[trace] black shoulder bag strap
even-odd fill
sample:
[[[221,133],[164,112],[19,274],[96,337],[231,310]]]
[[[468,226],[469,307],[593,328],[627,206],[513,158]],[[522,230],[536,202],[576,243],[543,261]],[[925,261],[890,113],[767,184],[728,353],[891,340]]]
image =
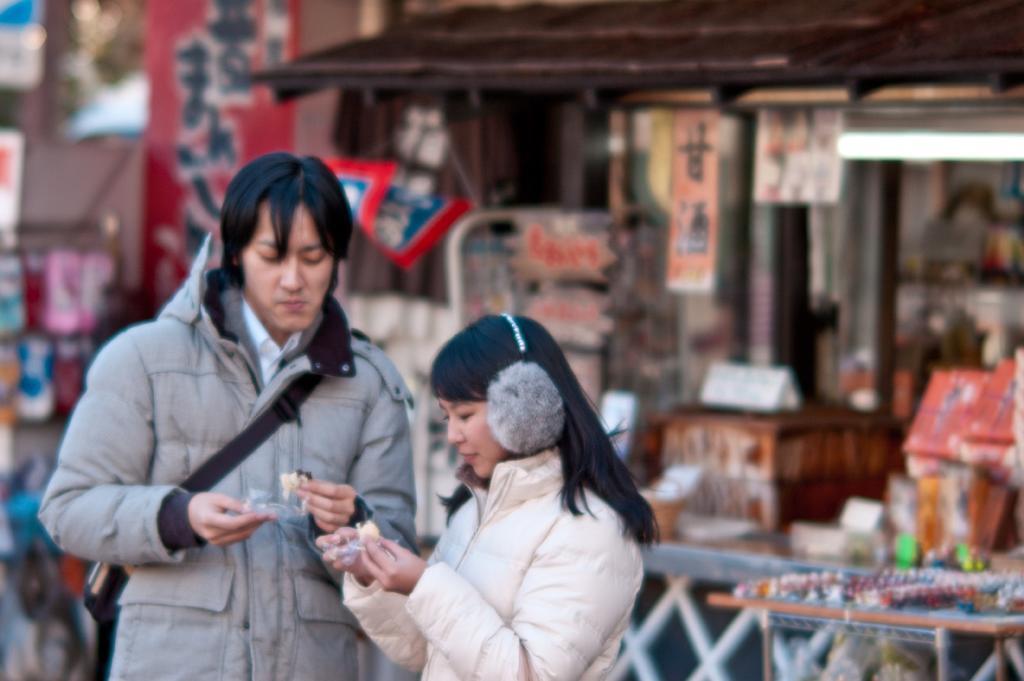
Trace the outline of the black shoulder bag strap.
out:
[[[276,431],[280,426],[297,418],[300,406],[320,382],[322,377],[317,374],[305,374],[296,380],[262,413],[235,437],[190,475],[180,486],[189,492],[197,492],[209,490],[241,463]],[[84,605],[98,623],[112,622],[117,616],[117,601],[129,577],[129,570],[123,566],[109,563],[96,563],[90,571],[84,593]]]
[[[296,419],[301,405],[317,386],[322,377],[317,374],[305,374],[293,382],[286,391],[280,394],[271,407],[267,409],[236,436],[188,477],[180,486],[188,492],[196,492],[209,490],[241,463],[264,442],[283,424]]]

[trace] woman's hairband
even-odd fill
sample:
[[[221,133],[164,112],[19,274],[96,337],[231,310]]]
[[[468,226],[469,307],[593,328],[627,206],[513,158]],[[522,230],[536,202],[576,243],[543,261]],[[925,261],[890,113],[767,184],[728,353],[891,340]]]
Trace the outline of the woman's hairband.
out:
[[[505,318],[511,327],[515,340],[521,354],[525,355],[527,348],[525,340],[517,323],[511,315],[507,313],[502,313],[501,317]]]

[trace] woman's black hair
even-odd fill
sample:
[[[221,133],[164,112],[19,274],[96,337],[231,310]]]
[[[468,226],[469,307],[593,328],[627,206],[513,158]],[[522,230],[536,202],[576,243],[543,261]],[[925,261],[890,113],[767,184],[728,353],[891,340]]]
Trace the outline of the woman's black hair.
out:
[[[516,316],[515,320],[523,334],[527,349],[525,358],[521,355],[508,321],[499,316],[489,315],[478,320],[449,340],[435,358],[431,371],[431,387],[436,397],[451,402],[486,401],[488,385],[499,371],[521,359],[536,362],[547,372],[561,393],[565,409],[565,428],[557,444],[560,452],[564,481],[561,496],[564,507],[575,515],[581,515],[580,500],[585,505],[584,490],[588,489],[599,496],[617,512],[624,524],[626,533],[645,545],[657,541],[657,530],[651,508],[640,494],[628,469],[618,457],[593,405],[584,392],[558,344],[541,324],[527,317]],[[472,496],[464,483],[449,497],[442,499],[449,517]]]
[[[245,282],[240,262],[241,251],[252,241],[259,219],[261,206],[267,205],[272,222],[276,249],[282,258],[286,254],[295,211],[300,204],[305,207],[313,221],[323,247],[337,262],[346,257],[353,224],[350,208],[338,179],[320,159],[310,156],[300,157],[284,152],[273,152],[258,157],[244,166],[233,178],[227,188],[221,212],[221,237],[224,247],[223,270],[233,284],[240,286]],[[329,291],[334,291],[333,279]]]

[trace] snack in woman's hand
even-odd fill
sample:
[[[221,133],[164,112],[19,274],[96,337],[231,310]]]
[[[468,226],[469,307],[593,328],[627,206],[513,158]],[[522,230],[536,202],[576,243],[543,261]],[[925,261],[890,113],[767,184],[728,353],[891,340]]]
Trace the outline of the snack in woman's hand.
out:
[[[311,472],[298,469],[288,473],[281,473],[280,480],[284,500],[288,500],[292,492],[298,490],[303,483],[313,480],[313,476]]]
[[[355,538],[342,544],[331,541],[331,545],[324,551],[324,559],[330,562],[340,561],[342,565],[348,566],[354,563],[358,555],[364,548],[367,543],[378,541],[381,537],[379,528],[371,519],[362,523],[358,523],[355,528],[358,534]]]
[[[372,520],[368,520],[364,522],[356,525],[356,529],[359,535],[359,540],[364,544],[370,541],[375,541],[380,539],[380,531],[377,525]]]

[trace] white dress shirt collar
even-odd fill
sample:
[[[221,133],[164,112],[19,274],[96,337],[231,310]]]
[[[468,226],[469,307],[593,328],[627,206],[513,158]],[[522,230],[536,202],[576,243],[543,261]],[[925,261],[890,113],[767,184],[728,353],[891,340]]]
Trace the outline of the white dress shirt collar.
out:
[[[267,385],[280,368],[281,359],[296,348],[300,342],[301,332],[295,332],[288,338],[283,347],[277,345],[244,297],[242,300],[243,316],[248,334],[258,354],[263,385]]]

